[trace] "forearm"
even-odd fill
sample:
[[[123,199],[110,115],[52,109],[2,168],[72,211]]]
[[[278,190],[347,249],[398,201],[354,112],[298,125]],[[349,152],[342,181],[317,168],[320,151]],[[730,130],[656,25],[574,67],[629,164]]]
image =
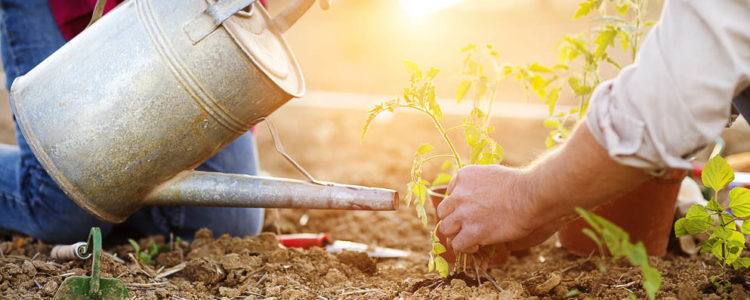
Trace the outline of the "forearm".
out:
[[[593,208],[616,196],[623,194],[652,177],[641,169],[621,164],[613,160],[608,153],[593,137],[584,122],[574,132],[571,137],[564,145],[550,153],[526,169],[521,186],[527,189],[526,194],[530,196],[524,201],[531,201],[530,205],[520,205],[533,210],[527,215],[533,215],[540,224],[558,221],[574,214],[574,207]]]

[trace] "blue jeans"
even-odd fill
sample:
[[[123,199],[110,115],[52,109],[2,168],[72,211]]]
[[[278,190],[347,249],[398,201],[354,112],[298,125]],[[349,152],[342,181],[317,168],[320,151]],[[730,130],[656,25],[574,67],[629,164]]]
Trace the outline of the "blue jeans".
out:
[[[197,229],[207,227],[217,235],[227,233],[237,236],[254,235],[260,232],[263,221],[263,210],[256,208],[215,208],[179,206],[171,207],[144,207],[122,224],[115,225],[103,222],[90,215],[68,198],[46,172],[34,156],[16,124],[16,138],[18,146],[0,144],[0,232],[19,232],[52,243],[69,243],[86,239],[91,226],[99,226],[105,235],[112,231],[113,226],[122,226],[134,235],[170,234],[190,238]],[[47,0],[0,0],[0,47],[6,79],[6,89],[10,90],[11,84],[16,77],[25,74],[66,42],[55,23]],[[252,133],[248,132],[200,166],[197,170],[253,175],[257,173],[257,161],[255,141]]]

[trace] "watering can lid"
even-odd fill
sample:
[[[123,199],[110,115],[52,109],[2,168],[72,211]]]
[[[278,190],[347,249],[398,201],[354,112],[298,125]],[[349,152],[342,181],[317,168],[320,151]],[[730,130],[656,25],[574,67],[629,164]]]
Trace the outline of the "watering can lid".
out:
[[[272,25],[271,18],[260,2],[256,1],[248,9],[239,11],[222,23],[224,27],[242,50],[253,62],[262,71],[285,92],[294,97],[301,97],[305,91],[305,86],[301,71],[295,57],[283,36]],[[211,3],[216,0],[207,0]]]

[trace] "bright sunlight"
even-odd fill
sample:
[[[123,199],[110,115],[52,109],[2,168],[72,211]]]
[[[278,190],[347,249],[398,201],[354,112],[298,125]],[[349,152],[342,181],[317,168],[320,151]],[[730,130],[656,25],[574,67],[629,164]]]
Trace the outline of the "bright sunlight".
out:
[[[440,10],[456,4],[465,0],[399,0],[401,7],[411,16],[416,17],[420,17],[436,12]]]

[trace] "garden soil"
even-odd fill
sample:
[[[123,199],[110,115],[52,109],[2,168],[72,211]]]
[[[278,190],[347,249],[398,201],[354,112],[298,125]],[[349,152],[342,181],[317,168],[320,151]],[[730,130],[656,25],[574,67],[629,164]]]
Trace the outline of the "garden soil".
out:
[[[497,282],[497,287],[484,278],[477,280],[472,267],[445,280],[427,271],[428,231],[421,226],[412,208],[403,206],[394,212],[328,211],[282,209],[267,210],[264,233],[254,237],[215,236],[208,230],[201,230],[187,241],[170,243],[170,237],[156,236],[139,238],[140,248],[145,249],[152,242],[160,245],[171,244],[173,251],[160,254],[153,265],[135,262],[132,245],[112,238],[105,242],[102,276],[124,280],[132,297],[139,299],[509,299],[581,299],[589,297],[609,299],[646,298],[639,271],[623,262],[602,261],[599,257],[575,257],[558,247],[554,237],[519,257],[511,257],[506,265],[486,272]],[[398,114],[375,123],[364,144],[360,144],[359,131],[365,116],[361,111],[329,110],[312,112],[302,107],[286,107],[274,116],[275,124],[288,152],[319,179],[344,183],[391,188],[403,193],[414,150],[420,141],[431,142],[441,152],[440,140],[427,120],[415,120],[414,115]],[[0,299],[49,299],[66,277],[90,275],[90,261],[56,261],[49,257],[51,246],[29,237],[17,235],[0,240]],[[683,255],[673,246],[665,258],[650,258],[664,278],[663,288],[656,296],[661,299],[745,299],[750,291],[746,271],[724,271],[709,257]],[[407,258],[374,259],[362,253],[348,252],[332,255],[319,248],[305,250],[279,247],[275,234],[326,231],[332,238],[412,251]],[[506,145],[506,165],[522,165],[540,153],[546,132],[537,121],[506,120],[494,122],[498,128],[493,134],[501,145]],[[273,149],[271,139],[260,125],[258,136],[263,171],[275,176],[301,178]],[[430,167],[426,172],[437,172],[437,167]],[[602,263],[606,266],[606,273],[599,271]]]

